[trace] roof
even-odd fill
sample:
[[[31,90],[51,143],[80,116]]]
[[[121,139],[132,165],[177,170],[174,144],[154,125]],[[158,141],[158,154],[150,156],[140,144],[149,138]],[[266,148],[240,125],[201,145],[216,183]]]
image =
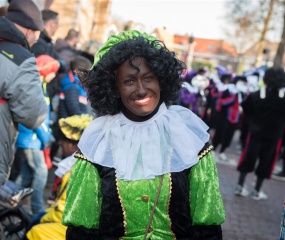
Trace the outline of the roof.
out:
[[[227,41],[223,40],[206,39],[202,38],[195,38],[196,46],[195,44],[194,52],[199,53],[215,55],[227,55],[235,57],[238,55],[234,47],[230,45]]]
[[[196,38],[194,39],[195,45],[194,52],[197,53],[208,55],[226,55],[235,57],[238,55],[234,47],[224,40],[207,39],[203,38]],[[174,39],[176,44],[188,44],[189,42],[189,36],[183,36],[175,35]]]

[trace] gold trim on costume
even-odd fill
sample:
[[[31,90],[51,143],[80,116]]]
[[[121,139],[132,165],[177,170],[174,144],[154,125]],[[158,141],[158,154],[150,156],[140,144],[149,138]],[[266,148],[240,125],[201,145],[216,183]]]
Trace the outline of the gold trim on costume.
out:
[[[80,152],[76,152],[74,155],[75,158],[79,158],[85,160],[87,160],[88,161],[87,157]]]
[[[118,179],[117,177],[117,173],[115,169],[115,175],[116,183],[117,191],[121,205],[122,210],[123,214],[123,218],[124,218],[123,222],[124,228],[124,234],[126,237],[127,233],[127,226],[126,228],[127,223],[126,218],[127,218],[126,216],[126,212],[124,207],[122,198],[120,194],[119,185]]]
[[[200,160],[201,159],[213,149],[213,146],[211,145],[202,152],[198,155],[198,159]]]
[[[172,223],[171,219],[169,215],[169,208],[171,199],[172,189],[172,178],[171,173],[167,174],[169,175],[169,196],[167,204],[167,215],[169,219],[170,224],[169,225],[169,230],[173,237],[173,239],[176,239],[175,235],[171,229],[172,227]]]

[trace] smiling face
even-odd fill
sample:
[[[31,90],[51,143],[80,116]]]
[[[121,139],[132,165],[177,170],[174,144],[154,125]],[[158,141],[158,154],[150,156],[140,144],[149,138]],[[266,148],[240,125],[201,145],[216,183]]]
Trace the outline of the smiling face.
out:
[[[144,58],[135,58],[131,63],[138,68],[139,68],[139,72],[134,68],[130,66],[128,60],[123,63],[115,72],[117,80],[117,84],[118,92],[122,102],[124,105],[128,114],[135,119],[139,119],[143,117],[147,116],[153,112],[159,104],[160,96],[160,88],[158,79],[155,75],[150,69],[147,65]]]

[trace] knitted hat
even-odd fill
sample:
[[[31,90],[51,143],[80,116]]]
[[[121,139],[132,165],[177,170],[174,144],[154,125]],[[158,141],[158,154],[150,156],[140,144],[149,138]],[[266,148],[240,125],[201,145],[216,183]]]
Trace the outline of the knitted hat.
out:
[[[131,30],[129,31],[124,31],[120,33],[117,35],[111,35],[104,44],[97,52],[95,56],[93,65],[91,69],[92,69],[111,48],[119,43],[130,39],[134,39],[136,37],[143,37],[148,40],[151,41],[158,40],[153,36],[149,35],[145,33],[142,33],[137,30]],[[161,47],[161,46],[158,42],[156,45],[157,48]]]
[[[80,115],[74,115],[70,117],[64,118],[59,119],[59,124],[61,132],[63,133],[65,137],[71,140],[78,141],[79,141],[80,138],[84,130],[90,123],[93,119],[93,117],[87,114],[84,114]]]
[[[43,54],[43,55],[38,56],[36,59],[36,64],[39,72],[41,76],[46,76],[51,73],[55,73],[57,72],[59,68],[59,64],[57,60],[53,58],[48,55]]]
[[[12,0],[8,8],[7,15],[6,13],[6,18],[15,23],[19,25],[28,29],[37,30],[43,31],[44,27],[44,26],[41,12],[35,3],[31,0]]]

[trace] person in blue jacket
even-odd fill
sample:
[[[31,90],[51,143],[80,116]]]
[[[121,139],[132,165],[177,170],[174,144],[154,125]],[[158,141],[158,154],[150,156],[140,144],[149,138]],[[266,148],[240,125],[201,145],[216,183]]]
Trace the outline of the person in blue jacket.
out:
[[[47,146],[50,141],[51,136],[51,132],[49,126],[49,116],[44,121],[37,129],[31,130],[27,128],[20,124],[18,128],[19,132],[18,137],[16,141],[16,148],[17,146],[16,155],[17,160],[21,163],[19,174],[16,179],[16,183],[22,187],[28,187],[30,184],[34,190],[31,199],[31,206],[32,214],[36,215],[45,209],[44,208],[43,192],[47,181],[48,171],[45,162],[44,154],[43,150],[48,147]]]
[[[53,135],[56,141],[52,144],[51,148],[51,152],[50,157],[55,165],[57,161],[56,157],[60,154],[59,150],[59,146],[58,142],[60,137],[60,132],[58,122],[60,118],[66,118],[71,116],[84,114],[88,114],[92,115],[90,105],[88,104],[86,92],[79,79],[76,74],[80,74],[79,71],[80,68],[85,68],[89,69],[92,64],[90,60],[82,56],[78,55],[70,62],[70,69],[64,76],[61,80],[60,85],[61,88],[59,96],[59,101],[57,113],[57,120],[52,127]],[[58,158],[60,159],[63,157],[61,156]]]
[[[62,79],[60,84],[61,88],[59,106],[58,115],[58,119],[65,118],[71,116],[84,114],[88,114],[87,100],[87,96],[86,92],[79,79],[76,75],[78,72],[78,68],[82,67],[86,68],[90,68],[92,64],[88,59],[82,56],[76,56],[74,60],[71,63],[71,69]]]

